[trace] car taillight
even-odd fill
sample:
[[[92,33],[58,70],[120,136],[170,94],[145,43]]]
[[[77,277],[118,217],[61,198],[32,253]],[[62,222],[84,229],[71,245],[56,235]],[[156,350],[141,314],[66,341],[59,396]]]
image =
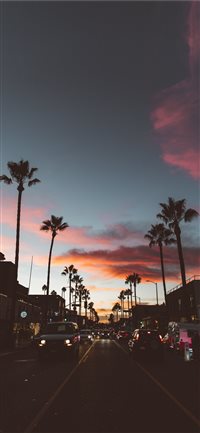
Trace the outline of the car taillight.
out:
[[[140,339],[139,338],[139,334],[136,334],[136,340]]]
[[[161,341],[163,340],[161,335],[159,335],[160,342]]]

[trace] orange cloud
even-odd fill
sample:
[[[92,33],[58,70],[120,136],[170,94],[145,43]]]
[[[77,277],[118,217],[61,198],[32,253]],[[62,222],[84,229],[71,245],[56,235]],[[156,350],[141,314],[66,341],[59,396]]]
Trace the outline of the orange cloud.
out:
[[[199,138],[198,127],[199,103],[199,94],[198,89],[199,71],[198,67],[200,50],[200,32],[199,28],[200,6],[197,2],[192,2],[191,4],[188,22],[188,30],[187,41],[189,49],[190,77],[162,91],[155,99],[155,107],[151,116],[154,128],[160,139],[163,156],[163,160],[168,164],[176,168],[183,170],[194,179],[200,178],[200,170],[199,159],[200,155],[198,143]]]
[[[62,255],[55,258],[55,263],[64,265],[73,263],[75,267],[76,267],[94,275],[98,278],[108,278],[124,280],[128,274],[135,272],[141,275],[143,279],[153,278],[157,280],[161,279],[160,258],[158,249],[154,248],[150,249],[148,246],[126,247],[120,247],[114,250],[98,250],[86,252],[85,250],[79,250],[73,249]],[[173,280],[179,278],[180,272],[179,262],[176,248],[173,247],[164,249],[164,256],[166,277]],[[187,271],[191,276],[196,272],[199,262],[199,253],[198,248],[186,247],[184,251],[185,262]]]

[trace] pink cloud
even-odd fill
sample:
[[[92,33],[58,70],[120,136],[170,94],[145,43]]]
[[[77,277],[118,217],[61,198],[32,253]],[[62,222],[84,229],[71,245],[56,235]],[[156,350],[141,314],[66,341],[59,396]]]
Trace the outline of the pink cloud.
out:
[[[98,250],[86,252],[85,250],[71,250],[62,255],[54,258],[55,263],[66,266],[66,263],[72,264],[79,269],[83,269],[87,272],[93,274],[106,278],[112,278],[118,280],[124,280],[127,275],[133,272],[139,273],[143,279],[153,278],[156,280],[161,280],[160,258],[158,248],[149,248],[149,246],[139,246],[137,247],[120,247],[114,250]],[[165,248],[164,255],[166,278],[169,280],[179,279],[180,273],[180,268],[176,247]],[[184,250],[186,268],[188,276],[194,275],[197,271],[199,263],[199,252],[197,248],[187,247]]]
[[[151,116],[154,129],[158,135],[161,146],[164,161],[168,164],[172,166],[185,171],[190,176],[195,179],[200,178],[199,161],[200,156],[199,147],[198,121],[199,107],[199,95],[197,89],[197,83],[199,71],[197,65],[198,65],[200,50],[200,35],[198,18],[200,15],[200,5],[196,2],[192,2],[191,4],[188,22],[188,30],[187,41],[189,49],[190,77],[162,91],[155,99],[155,106]]]

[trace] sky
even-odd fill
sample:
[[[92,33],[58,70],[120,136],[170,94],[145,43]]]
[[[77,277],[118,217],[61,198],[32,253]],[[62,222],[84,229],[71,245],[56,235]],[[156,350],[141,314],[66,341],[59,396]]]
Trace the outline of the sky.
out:
[[[68,280],[61,273],[65,266],[75,265],[100,317],[107,318],[118,299],[120,291],[129,288],[125,283],[126,276],[134,272],[141,276],[141,282],[137,287],[137,295],[141,302],[152,304],[156,301],[155,282],[158,284],[159,304],[164,300],[158,247],[150,248],[144,236],[153,224],[160,222],[155,216],[161,211],[160,204],[172,197],[176,200],[186,199],[187,207],[200,211],[199,164],[199,74],[200,34],[199,30],[200,2],[174,1],[88,1],[55,1],[33,2],[8,1],[0,2],[1,36],[1,99],[0,134],[1,148],[0,174],[10,175],[7,166],[8,161],[28,160],[31,167],[37,167],[36,177],[42,181],[31,188],[25,187],[22,199],[19,268],[18,275],[20,284],[30,287],[29,294],[43,293],[41,288],[47,282],[47,266],[51,235],[40,230],[41,223],[52,215],[61,216],[70,226],[55,238],[52,259],[50,289],[60,294],[63,286],[68,287]],[[8,185],[1,183],[1,240],[0,251],[4,253],[7,260],[14,262],[16,227],[17,184]],[[187,279],[199,274],[199,217],[194,222],[181,224],[183,249]],[[181,283],[180,268],[176,246],[164,247],[164,257],[167,291]]]

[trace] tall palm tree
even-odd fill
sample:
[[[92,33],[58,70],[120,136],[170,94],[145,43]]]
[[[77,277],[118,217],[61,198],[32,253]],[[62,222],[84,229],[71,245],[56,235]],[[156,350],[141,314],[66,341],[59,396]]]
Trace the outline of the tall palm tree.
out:
[[[10,160],[7,164],[11,178],[6,175],[1,175],[0,180],[9,185],[13,183],[13,182],[17,183],[18,196],[17,213],[16,239],[15,259],[16,273],[16,280],[18,276],[19,250],[20,230],[21,208],[22,194],[25,188],[24,189],[26,182],[29,188],[30,187],[40,182],[39,178],[33,178],[34,173],[39,169],[35,168],[30,168],[28,160],[27,162],[22,159],[17,163]]]
[[[132,310],[132,304],[133,306],[132,297],[132,287],[133,279],[132,281],[132,276],[131,274],[127,276],[125,282],[125,284],[129,284],[130,291],[131,305],[131,312]]]
[[[62,295],[62,296],[64,299],[65,300],[66,287],[62,287],[61,291]]]
[[[85,292],[85,287],[81,282],[78,286],[79,302],[79,314],[81,317],[82,303],[82,299]]]
[[[162,208],[161,212],[157,214],[157,217],[163,220],[167,224],[170,229],[172,229],[176,237],[180,266],[183,288],[186,284],[185,266],[182,247],[180,223],[183,221],[186,222],[190,222],[200,214],[195,210],[191,208],[186,209],[186,199],[178,200],[176,202],[174,198],[168,197],[168,203],[160,203],[161,208]]]
[[[90,293],[88,289],[84,288],[82,297],[84,301],[85,317],[87,320],[87,315],[88,301],[90,298]]]
[[[165,303],[167,307],[167,295],[166,291],[165,272],[164,268],[163,249],[163,245],[170,245],[176,243],[176,240],[173,236],[173,232],[169,228],[165,227],[163,223],[159,223],[161,224],[151,225],[151,228],[144,237],[150,241],[149,243],[149,247],[153,246],[158,245],[160,254],[161,267],[163,286],[165,302]]]
[[[137,273],[133,273],[131,276],[134,287],[134,291],[135,307],[137,304],[136,287],[136,285],[140,283],[142,279],[140,275]]]
[[[88,308],[90,312],[90,320],[92,320],[92,314],[94,303],[95,302],[91,302],[88,304]]]
[[[6,175],[1,175],[0,180],[9,185],[13,183],[13,182],[17,184],[18,195],[17,212],[16,238],[15,259],[15,279],[16,283],[13,287],[12,299],[10,315],[9,330],[9,334],[10,342],[9,340],[10,347],[13,347],[15,343],[14,340],[13,329],[15,320],[16,298],[18,273],[19,255],[20,228],[21,214],[21,209],[22,193],[25,188],[25,183],[30,187],[35,184],[40,182],[40,180],[36,178],[33,178],[34,173],[39,169],[35,168],[30,168],[28,160],[27,162],[22,159],[17,163],[10,160],[7,164],[10,174],[10,178]]]
[[[74,299],[74,309],[76,312],[76,300],[78,296],[78,288],[79,284],[81,284],[83,280],[84,279],[77,274],[76,273],[73,277],[72,281],[75,283]]]
[[[112,311],[116,313],[116,320],[118,323],[118,313],[121,309],[121,307],[119,303],[117,303],[119,302],[115,303],[112,309]]]
[[[123,290],[121,290],[120,295],[117,297],[120,299],[121,303],[121,316],[124,317],[124,305],[125,295],[125,291]]]
[[[50,231],[51,233],[51,241],[49,255],[48,263],[47,280],[47,295],[49,295],[50,277],[51,258],[54,241],[55,238],[58,233],[58,232],[63,231],[68,227],[69,227],[68,223],[64,222],[63,224],[63,217],[57,217],[53,215],[51,215],[51,219],[45,220],[44,220],[42,225],[40,228],[40,230],[48,232]]]
[[[125,296],[127,296],[127,300],[128,302],[127,301],[128,311],[128,318],[130,315],[130,304],[129,300],[131,295],[131,291],[130,288],[124,291]]]
[[[73,279],[73,277],[76,273],[77,275],[78,270],[75,268],[73,264],[68,267],[66,265],[62,273],[60,274],[65,275],[67,275],[68,273],[69,277],[69,310],[71,310],[71,300],[72,290],[71,283]]]

